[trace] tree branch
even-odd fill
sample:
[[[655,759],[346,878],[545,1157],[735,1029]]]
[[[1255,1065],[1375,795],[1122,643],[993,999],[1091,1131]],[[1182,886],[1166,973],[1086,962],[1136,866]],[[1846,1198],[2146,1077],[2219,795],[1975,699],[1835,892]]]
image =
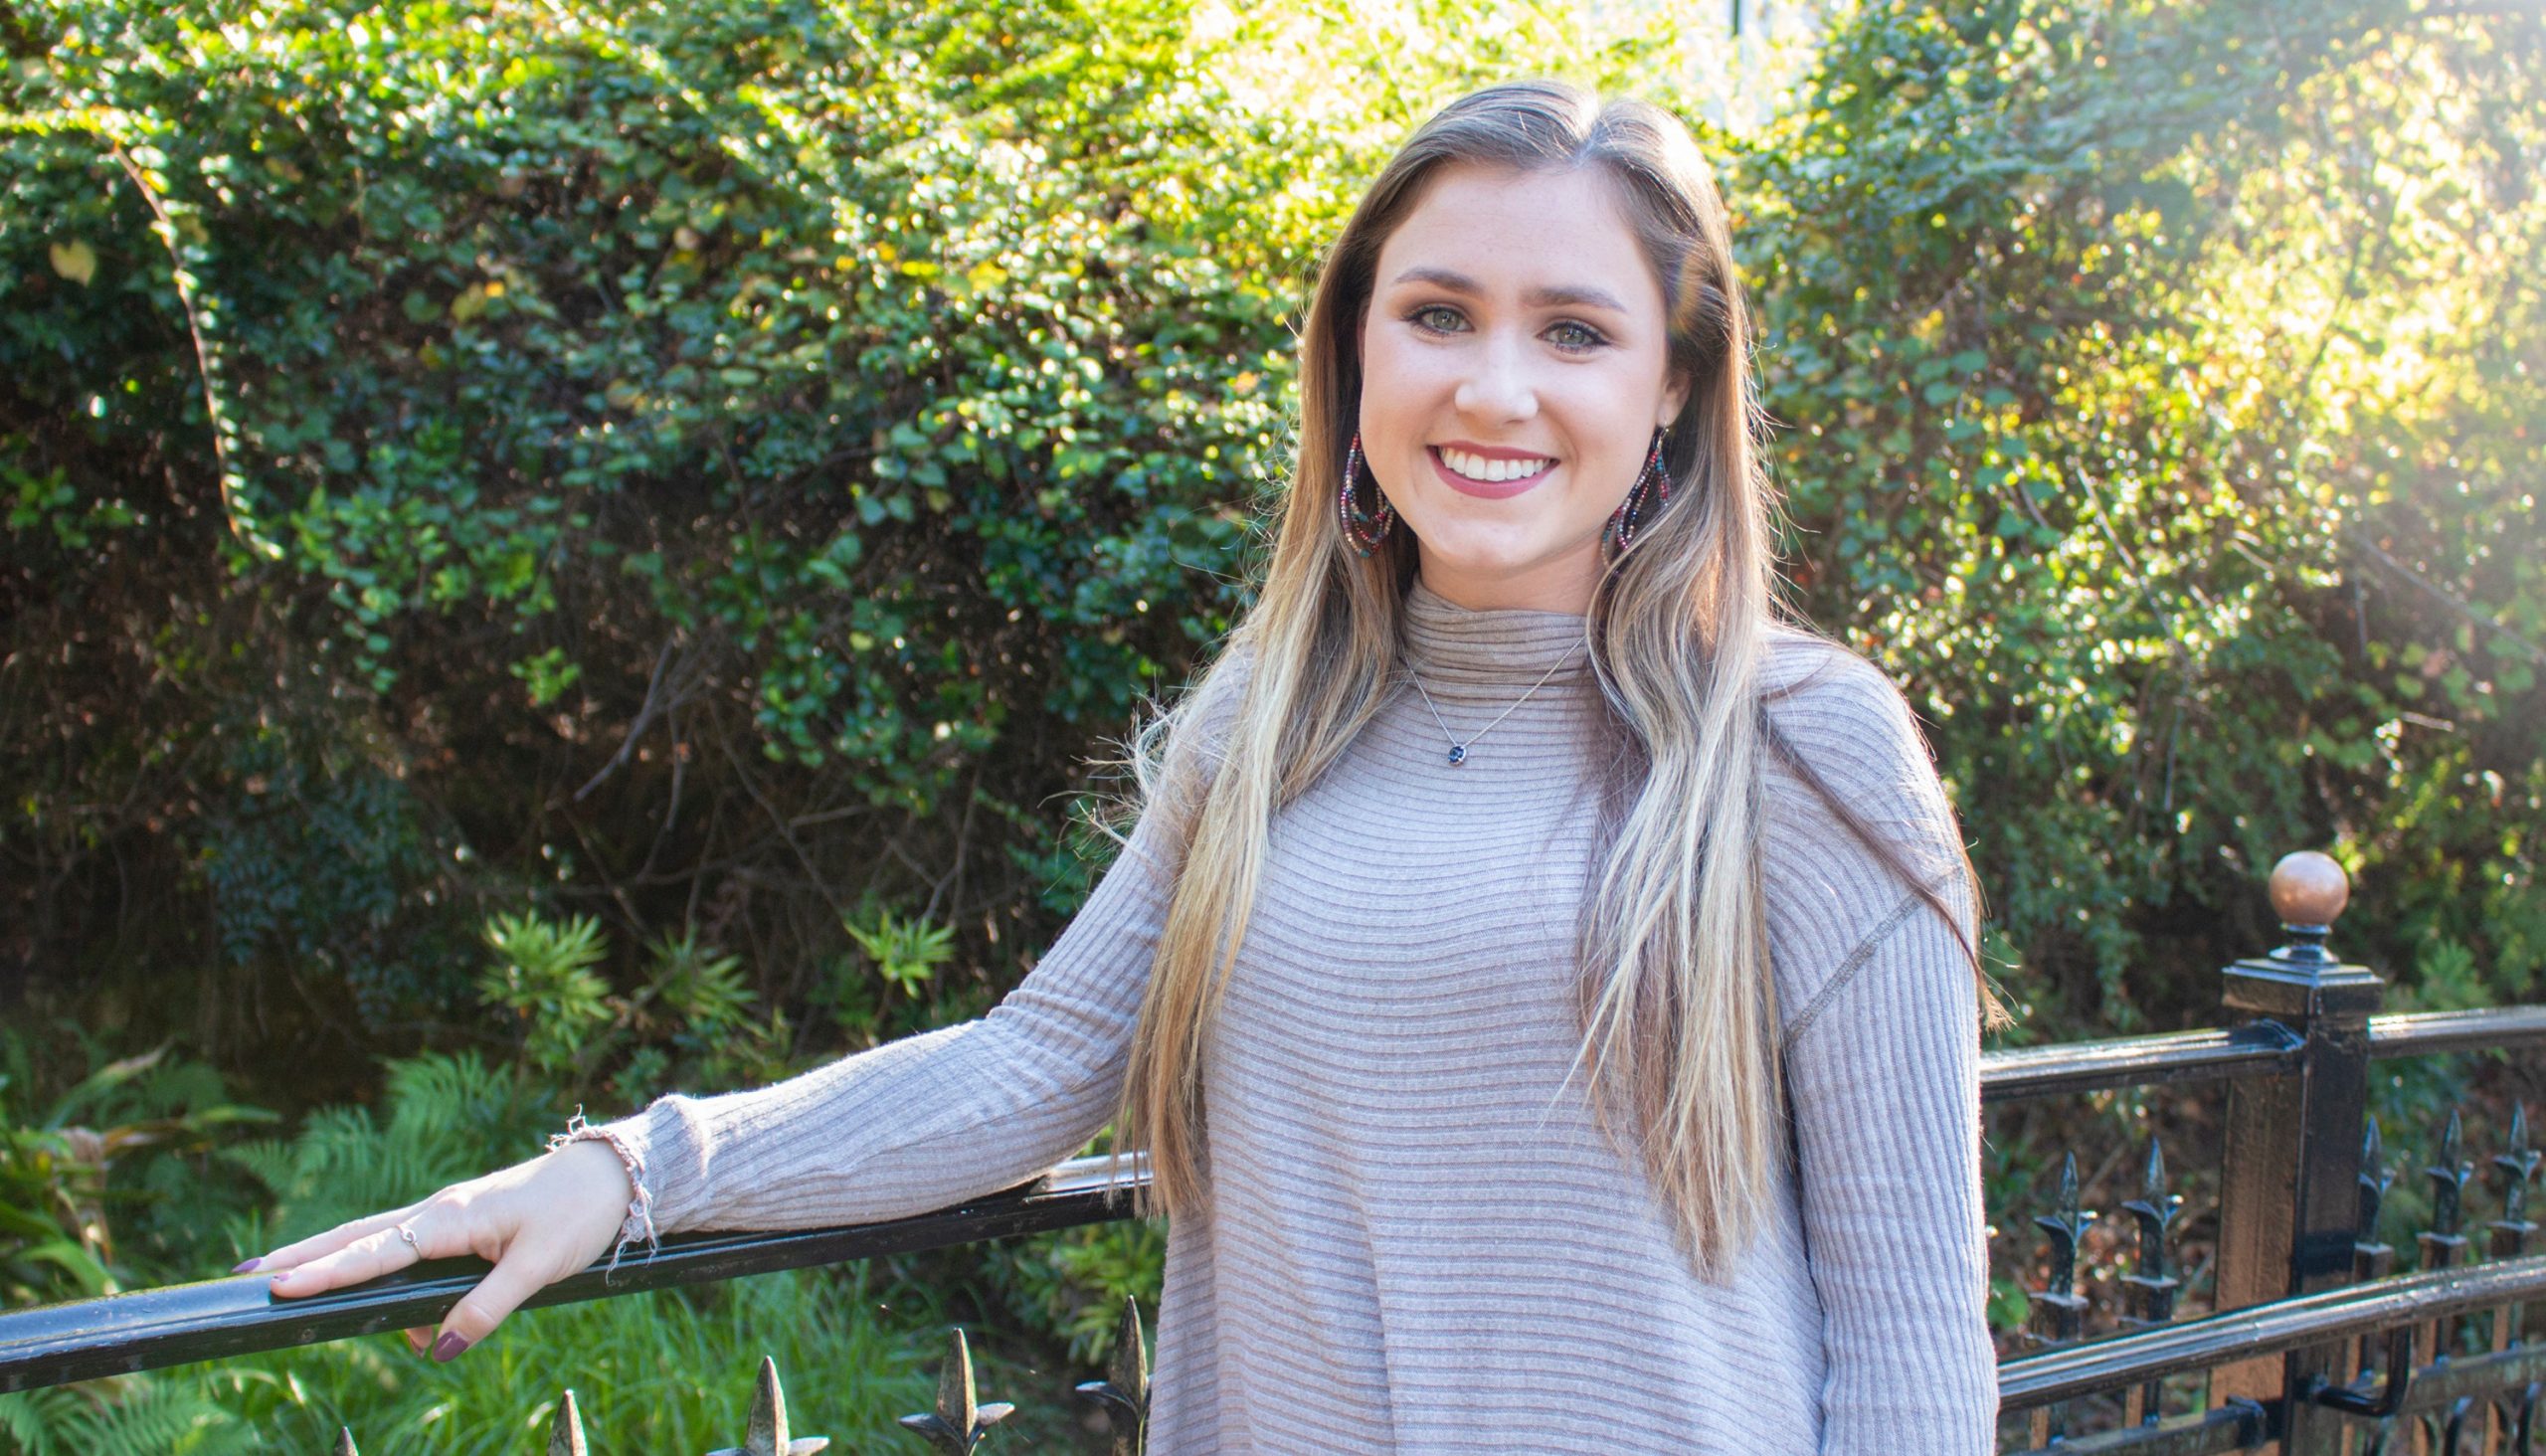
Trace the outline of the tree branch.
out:
[[[2368,540],[2356,527],[2345,532],[2345,538],[2377,564],[2410,583],[2468,623],[2515,645],[2535,664],[2546,667],[2546,650],[2501,622],[2484,614],[2468,602],[2428,579],[2397,558]]]

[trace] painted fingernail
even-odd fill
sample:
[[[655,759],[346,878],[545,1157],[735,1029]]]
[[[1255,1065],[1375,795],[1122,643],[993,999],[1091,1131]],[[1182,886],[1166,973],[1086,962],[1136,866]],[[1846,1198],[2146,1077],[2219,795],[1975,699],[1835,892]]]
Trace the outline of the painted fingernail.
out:
[[[470,1341],[455,1332],[446,1332],[435,1343],[432,1350],[432,1358],[437,1363],[447,1363],[455,1358],[469,1347]]]
[[[246,1273],[255,1270],[262,1262],[262,1256],[250,1258],[235,1266],[232,1272],[234,1275]]]

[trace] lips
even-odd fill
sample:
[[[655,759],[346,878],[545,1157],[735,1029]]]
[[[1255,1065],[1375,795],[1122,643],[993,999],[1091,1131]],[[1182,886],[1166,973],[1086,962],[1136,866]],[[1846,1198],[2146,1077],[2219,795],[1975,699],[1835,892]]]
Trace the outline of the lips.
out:
[[[1519,495],[1546,479],[1552,472],[1554,465],[1552,461],[1533,474],[1509,480],[1489,482],[1472,479],[1449,468],[1442,458],[1438,447],[1426,447],[1426,454],[1434,469],[1446,485],[1460,493],[1483,499],[1504,499]]]

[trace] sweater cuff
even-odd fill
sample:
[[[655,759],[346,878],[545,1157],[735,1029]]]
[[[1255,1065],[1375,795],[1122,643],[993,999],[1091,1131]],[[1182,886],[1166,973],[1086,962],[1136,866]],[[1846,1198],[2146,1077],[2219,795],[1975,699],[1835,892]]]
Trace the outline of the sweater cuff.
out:
[[[569,1120],[565,1131],[551,1136],[546,1147],[552,1152],[577,1142],[600,1141],[618,1157],[628,1176],[633,1192],[618,1238],[605,1271],[605,1279],[618,1268],[622,1255],[633,1243],[644,1242],[649,1256],[658,1250],[658,1234],[652,1211],[653,1199],[644,1160],[619,1125],[594,1126],[587,1122],[580,1104]]]

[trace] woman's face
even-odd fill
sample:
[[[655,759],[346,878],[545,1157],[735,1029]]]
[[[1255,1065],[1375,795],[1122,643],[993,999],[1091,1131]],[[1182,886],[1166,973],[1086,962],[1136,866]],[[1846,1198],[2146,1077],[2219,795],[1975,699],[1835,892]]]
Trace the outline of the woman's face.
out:
[[[1428,587],[1460,606],[1586,612],[1600,569],[1602,528],[1641,470],[1656,429],[1677,417],[1687,387],[1667,379],[1666,318],[1661,288],[1607,180],[1594,169],[1520,173],[1454,163],[1433,174],[1413,209],[1382,245],[1361,333],[1363,378],[1358,426],[1370,472],[1419,542],[1419,569]]]

